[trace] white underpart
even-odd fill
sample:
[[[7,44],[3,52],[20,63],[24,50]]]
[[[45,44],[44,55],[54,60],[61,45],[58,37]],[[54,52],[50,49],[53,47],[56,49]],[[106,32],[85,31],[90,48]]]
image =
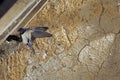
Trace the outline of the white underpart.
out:
[[[30,30],[28,31],[26,31],[22,36],[23,43],[26,44],[28,41],[28,39],[31,40],[31,32],[33,31]]]

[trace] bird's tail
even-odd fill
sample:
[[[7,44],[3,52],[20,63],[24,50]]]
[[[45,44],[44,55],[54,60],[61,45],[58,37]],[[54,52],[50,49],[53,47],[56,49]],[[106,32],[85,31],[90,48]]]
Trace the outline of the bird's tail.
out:
[[[27,45],[32,51],[35,55],[35,51],[31,44],[28,42]]]

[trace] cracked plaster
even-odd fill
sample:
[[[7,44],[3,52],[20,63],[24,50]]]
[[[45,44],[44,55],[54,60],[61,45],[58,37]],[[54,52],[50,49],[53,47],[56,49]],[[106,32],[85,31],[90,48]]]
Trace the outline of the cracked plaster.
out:
[[[28,48],[23,45],[20,45],[19,49],[12,54],[12,55],[5,59],[0,60],[2,65],[1,65],[0,69],[2,69],[4,65],[9,65],[10,67],[14,67],[14,69],[8,70],[6,70],[10,68],[4,68],[2,74],[0,75],[6,76],[10,76],[10,70],[12,74],[11,78],[18,79],[14,78],[14,73],[18,74],[18,78],[21,74],[21,80],[119,80],[120,78],[120,63],[119,65],[120,57],[120,43],[119,45],[120,39],[120,33],[119,35],[120,25],[119,21],[120,17],[120,14],[118,10],[118,6],[119,0],[50,0],[42,10],[36,16],[28,25],[29,26],[48,26],[49,28],[48,32],[52,33],[54,37],[41,39],[36,39],[34,43],[33,42],[33,46],[37,52],[35,57]],[[9,58],[14,63],[10,65],[10,62],[6,63],[3,61],[9,61]],[[16,60],[17,58],[18,62],[14,62],[15,59]],[[20,68],[20,70],[21,70],[19,74],[18,73]]]

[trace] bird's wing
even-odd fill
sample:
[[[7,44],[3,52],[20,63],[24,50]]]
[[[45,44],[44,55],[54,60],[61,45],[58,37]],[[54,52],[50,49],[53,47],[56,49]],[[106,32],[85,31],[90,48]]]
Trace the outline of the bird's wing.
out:
[[[47,27],[36,27],[32,28],[26,28],[27,30],[38,31],[44,32],[45,31],[49,28]]]
[[[46,32],[35,31],[31,33],[32,37],[37,38],[51,37],[53,35],[47,32]]]
[[[35,51],[31,44],[28,42],[27,45],[32,51],[34,54],[35,52]]]

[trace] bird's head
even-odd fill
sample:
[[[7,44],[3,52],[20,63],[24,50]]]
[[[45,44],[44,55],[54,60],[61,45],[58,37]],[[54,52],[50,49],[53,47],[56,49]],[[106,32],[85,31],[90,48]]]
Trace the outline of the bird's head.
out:
[[[23,28],[19,28],[18,31],[19,31],[21,35],[22,34],[27,30]]]

